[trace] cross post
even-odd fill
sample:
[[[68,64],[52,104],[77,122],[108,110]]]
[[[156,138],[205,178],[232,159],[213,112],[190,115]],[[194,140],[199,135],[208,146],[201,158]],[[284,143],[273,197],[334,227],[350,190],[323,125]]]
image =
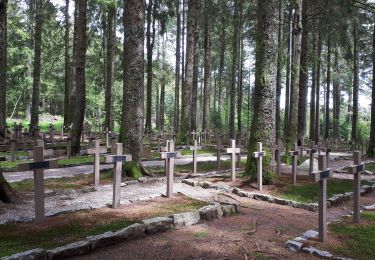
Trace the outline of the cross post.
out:
[[[193,153],[193,174],[196,174],[197,172],[197,150],[200,150],[201,148],[201,146],[198,146],[197,140],[194,140],[194,146],[190,146],[190,149]]]
[[[100,154],[108,153],[107,152],[107,148],[101,148],[100,145],[100,141],[96,139],[94,148],[88,149],[86,153],[94,155],[94,181],[95,187],[99,186],[100,170]]]
[[[13,133],[12,136],[10,143],[11,144],[10,149],[11,147],[11,162],[15,162],[16,158],[16,154],[15,156],[16,150],[17,141],[16,138],[16,133]]]
[[[23,171],[27,171],[32,170],[34,173],[34,180],[35,200],[34,204],[35,208],[35,222],[41,222],[45,219],[44,198],[44,169],[57,168],[57,160],[49,161],[44,161],[44,157],[43,152],[44,148],[40,146],[36,146],[38,147],[34,147],[33,154],[33,162],[29,163],[21,164],[18,166],[18,170]]]
[[[240,148],[236,148],[236,140],[232,139],[231,140],[231,147],[226,149],[227,154],[231,154],[231,178],[233,182],[236,178],[236,154],[240,153]]]
[[[353,174],[354,176],[354,190],[353,211],[353,220],[355,223],[359,223],[361,218],[360,211],[360,199],[361,193],[360,195],[361,189],[361,177],[362,171],[363,173],[365,169],[365,165],[361,163],[361,154],[358,150],[353,153],[354,159],[354,165],[350,167],[349,168],[349,173]]]
[[[315,147],[315,142],[313,141],[311,141],[310,145],[310,149],[307,149],[306,151],[308,155],[309,153],[310,157],[309,170],[309,174],[313,172],[314,158],[314,154],[318,153],[317,152],[317,149]]]
[[[299,154],[299,152],[297,148],[297,144],[295,143],[294,142],[293,149],[293,150],[289,152],[289,153],[292,158],[292,169],[293,181],[293,185],[295,185],[297,181],[297,157]]]
[[[262,143],[260,142],[258,142],[258,151],[253,153],[253,158],[257,159],[257,187],[259,191],[262,191],[263,187],[262,180],[262,159],[265,155],[266,157],[266,153],[262,148]]]
[[[177,156],[178,156],[177,152],[175,152],[175,145],[173,141],[168,139],[167,144],[167,152],[161,152],[161,156],[160,157],[165,160],[165,167],[167,178],[167,197],[170,198],[173,196],[173,191],[174,171],[174,161]]]
[[[309,175],[311,179],[315,182],[319,182],[319,222],[319,239],[321,242],[325,242],[327,238],[327,186],[328,178],[332,177],[333,173],[331,169],[327,169],[327,155],[319,155],[319,167],[318,165],[319,170],[317,172],[313,172]]]
[[[122,166],[123,162],[128,162],[132,161],[132,156],[130,155],[123,155],[123,147],[122,143],[117,143],[116,146],[116,155],[109,155],[105,156],[106,163],[114,163],[113,178],[113,193],[112,204],[112,208],[117,208],[120,206],[121,190],[121,188]]]

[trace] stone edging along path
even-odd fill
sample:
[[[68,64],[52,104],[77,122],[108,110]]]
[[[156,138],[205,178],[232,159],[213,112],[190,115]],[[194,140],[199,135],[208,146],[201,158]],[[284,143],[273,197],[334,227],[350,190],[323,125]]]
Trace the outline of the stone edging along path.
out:
[[[203,188],[209,188],[216,189],[220,190],[224,192],[231,192],[241,197],[246,197],[252,199],[264,201],[275,204],[291,206],[291,207],[304,209],[313,212],[318,210],[318,203],[303,203],[290,200],[287,200],[272,196],[259,193],[251,192],[247,192],[237,188],[230,189],[229,187],[221,185],[216,185],[210,182],[206,181],[199,181],[188,179],[183,179],[182,183],[192,186],[199,186]],[[334,194],[331,198],[327,199],[327,206],[329,207],[338,205],[353,198],[353,192],[347,192],[343,194]],[[366,185],[361,186],[361,195],[363,195],[370,192],[375,191],[375,182],[372,180],[372,186]]]
[[[127,241],[138,239],[150,235],[168,231],[177,228],[195,225],[204,220],[209,221],[226,216],[233,215],[239,213],[240,207],[239,205],[214,203],[203,207],[196,211],[175,214],[168,217],[157,217],[143,220],[139,223],[136,223],[115,232],[110,231],[99,235],[89,236],[84,240],[68,244],[63,246],[48,250],[41,248],[34,249],[27,251],[15,254],[11,256],[1,258],[1,260],[26,259],[60,259],[87,254],[97,249]]]

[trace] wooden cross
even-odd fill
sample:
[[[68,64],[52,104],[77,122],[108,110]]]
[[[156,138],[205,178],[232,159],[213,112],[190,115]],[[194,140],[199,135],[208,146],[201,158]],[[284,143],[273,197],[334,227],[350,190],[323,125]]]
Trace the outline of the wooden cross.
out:
[[[197,150],[199,150],[203,147],[199,146],[198,145],[197,140],[194,140],[194,146],[190,146],[190,150],[193,151],[193,174],[196,174],[197,172]]]
[[[231,142],[231,147],[226,149],[226,153],[229,154],[231,154],[231,178],[233,182],[236,178],[236,164],[235,166],[236,160],[236,154],[240,153],[240,148],[236,148],[236,140],[232,139]]]
[[[23,137],[22,141],[23,139],[23,149],[26,151],[27,150],[28,140],[29,135],[27,131],[26,132],[26,128],[22,134]]]
[[[258,151],[253,153],[253,158],[257,159],[257,187],[259,191],[262,191],[263,187],[262,182],[262,159],[265,155],[266,157],[266,153],[262,148],[262,143],[260,142],[258,142]]]
[[[167,151],[165,152],[161,152],[161,154],[160,158],[165,160],[165,169],[167,177],[167,194],[166,194],[168,198],[172,197],[173,193],[174,170],[174,161],[178,154],[175,150],[175,146],[174,141],[170,140],[168,141],[167,142]]]
[[[106,129],[104,133],[105,133],[106,141],[106,147],[109,148],[110,147],[109,144],[109,136],[111,132],[111,130],[110,132],[106,126]]]
[[[327,238],[327,182],[329,177],[330,179],[333,175],[333,171],[331,169],[327,169],[327,155],[319,155],[319,161],[318,159],[319,164],[317,172],[313,172],[309,175],[312,181],[319,182],[319,190],[320,188],[319,195],[319,239],[321,242],[325,242]]]
[[[292,158],[292,170],[293,180],[293,184],[295,185],[297,181],[297,158],[299,154],[299,152],[297,148],[297,144],[295,143],[294,142],[293,149],[293,150],[289,152],[289,154]]]
[[[361,154],[358,150],[353,153],[354,159],[354,165],[350,167],[349,168],[349,173],[353,174],[354,176],[354,191],[353,212],[353,220],[355,223],[359,223],[361,218],[360,213],[360,199],[361,193],[360,195],[361,189],[361,174],[365,169],[365,165],[361,163]]]
[[[95,187],[99,186],[100,170],[100,154],[108,153],[107,152],[107,148],[101,148],[100,146],[100,142],[101,141],[97,140],[95,142],[95,147],[87,150],[88,155],[89,154],[93,154],[94,156],[94,181]]]
[[[196,140],[196,136],[197,134],[195,130],[194,129],[191,133],[192,137],[192,140]]]
[[[45,219],[44,198],[44,169],[57,168],[58,164],[57,165],[57,160],[49,161],[44,161],[44,157],[43,152],[44,148],[39,146],[35,147],[34,146],[33,157],[34,162],[22,164],[19,165],[18,168],[19,171],[34,171],[34,177],[35,203],[34,201],[35,207],[35,222],[41,222]]]
[[[54,140],[55,130],[54,126],[51,124],[50,123],[49,130],[50,130],[49,135],[50,140],[52,144],[54,144]]]
[[[330,154],[332,150],[332,149],[328,147],[328,144],[326,148],[323,148],[323,152],[325,153],[327,160],[326,158],[327,162],[325,163],[327,163],[327,167],[328,169],[330,164],[329,160]]]
[[[301,141],[300,150],[300,155],[299,153],[300,157],[301,162],[303,160],[304,146],[304,141],[302,137]]]
[[[114,164],[113,175],[113,191],[112,208],[117,208],[120,206],[121,188],[122,165],[123,162],[128,162],[132,161],[132,156],[130,155],[123,155],[123,147],[122,143],[117,143],[116,146],[116,155],[111,155],[105,156],[105,162],[108,163],[112,163]]]
[[[316,148],[315,147],[315,142],[313,141],[311,141],[310,145],[310,149],[307,149],[306,151],[308,155],[309,153],[310,157],[309,170],[309,174],[313,172],[314,158],[314,154],[316,154],[318,152]]]

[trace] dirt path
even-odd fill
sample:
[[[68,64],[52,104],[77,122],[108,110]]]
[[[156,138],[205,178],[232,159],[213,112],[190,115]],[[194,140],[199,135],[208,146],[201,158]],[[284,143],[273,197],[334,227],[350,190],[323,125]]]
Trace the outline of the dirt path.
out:
[[[45,178],[54,178],[73,177],[77,175],[84,174],[89,174],[93,173],[94,169],[94,165],[82,165],[78,166],[62,168],[46,170],[44,172]],[[29,171],[23,172],[8,172],[4,173],[5,179],[9,182],[14,182],[21,181],[27,179],[33,179],[33,172]],[[163,167],[165,163],[164,160],[153,160],[151,161],[144,161],[142,162],[145,167]],[[183,156],[182,158],[174,160],[176,165],[184,165],[188,164],[192,162],[192,156]],[[216,156],[199,156],[197,160],[200,162],[216,161]],[[113,168],[113,164],[107,164],[105,165],[101,164],[101,170],[109,169]],[[222,154],[221,160],[225,161],[230,159],[230,157]],[[241,159],[246,159],[245,154]]]

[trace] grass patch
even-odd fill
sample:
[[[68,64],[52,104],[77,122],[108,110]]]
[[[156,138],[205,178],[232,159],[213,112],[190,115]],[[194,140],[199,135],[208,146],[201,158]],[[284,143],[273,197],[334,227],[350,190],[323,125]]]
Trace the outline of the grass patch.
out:
[[[216,150],[211,148],[207,148],[209,149],[203,149],[197,150],[197,154],[199,155],[208,154],[216,154]],[[186,149],[180,151],[182,156],[189,155],[193,155],[193,151]]]
[[[128,226],[143,219],[164,215],[169,215],[198,209],[203,206],[207,205],[207,203],[183,196],[174,201],[153,203],[144,204],[144,208],[136,210],[139,215],[133,213],[127,213],[125,209],[113,211],[109,209],[105,210],[81,211],[81,212],[65,214],[47,219],[46,223],[39,224],[31,223],[24,223],[0,225],[0,257],[2,257],[34,248],[41,248],[50,249],[83,239],[87,236],[96,235],[109,231],[116,231]]]
[[[79,165],[83,164],[94,163],[94,156],[77,156],[73,157],[64,159],[58,160],[58,165],[63,167],[75,165]],[[104,163],[104,157],[101,157],[101,163]]]
[[[370,163],[365,165],[365,170],[372,172],[375,172],[375,163]]]
[[[202,231],[198,232],[195,232],[194,235],[196,238],[207,238],[209,235],[210,234],[206,231]]]
[[[295,201],[305,203],[313,203],[318,202],[319,196],[319,183],[308,183],[304,184],[295,186],[288,184],[286,191],[280,194],[281,198]],[[336,194],[341,194],[347,192],[353,191],[353,180],[328,180],[327,196],[328,198]]]
[[[28,155],[26,151],[16,151],[15,154],[16,157],[21,156],[26,156]],[[11,157],[11,152],[0,152],[0,157]]]
[[[333,249],[338,253],[356,259],[375,259],[375,252],[374,248],[375,240],[375,212],[367,212],[363,214],[363,218],[367,220],[366,223],[359,224],[341,223],[330,226],[330,230],[339,237],[340,241],[344,241],[344,245]]]

